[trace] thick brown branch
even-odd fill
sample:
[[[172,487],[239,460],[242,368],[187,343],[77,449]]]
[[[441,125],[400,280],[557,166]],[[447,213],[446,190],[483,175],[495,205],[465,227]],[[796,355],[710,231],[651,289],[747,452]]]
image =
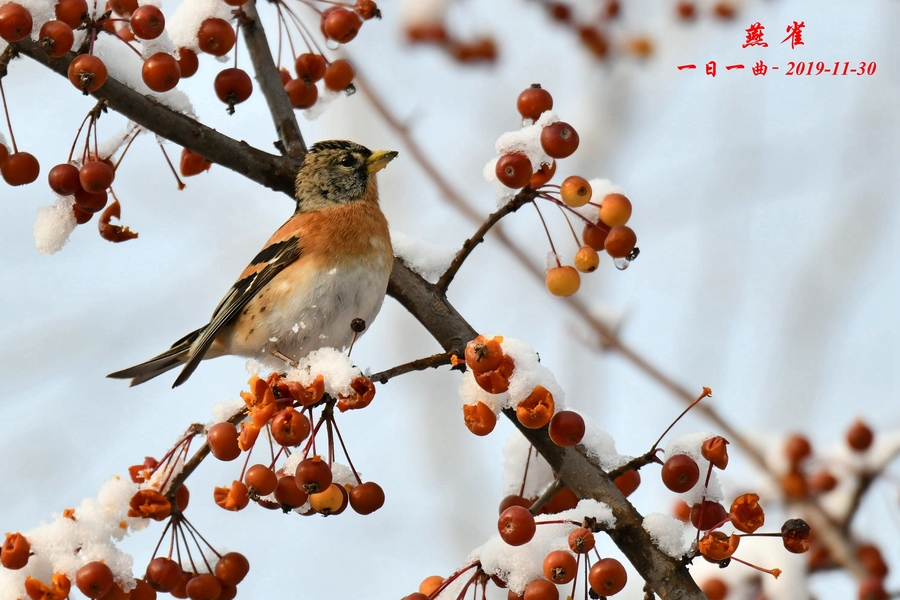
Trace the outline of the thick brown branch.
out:
[[[535,193],[529,187],[519,192],[519,193],[502,207],[488,217],[471,238],[467,239],[451,263],[436,284],[437,288],[445,292],[464,262],[475,248],[484,241],[484,235],[504,217],[515,212],[527,203],[535,201]]]
[[[92,94],[95,98],[107,101],[110,108],[152,132],[200,154],[208,160],[230,169],[261,185],[287,194],[293,197],[295,176],[299,165],[288,158],[269,154],[220,133],[183,114],[174,111],[149,96],[143,96],[131,88],[110,77],[104,86]],[[76,54],[70,53],[59,59],[49,58],[36,42],[26,39],[11,45],[19,52],[67,78],[68,65]]]
[[[287,155],[297,161],[302,160],[307,151],[293,108],[286,93],[272,55],[266,35],[258,14],[255,0],[250,0],[242,6],[245,17],[241,24],[243,35],[253,66],[256,79],[264,95],[279,137]]]

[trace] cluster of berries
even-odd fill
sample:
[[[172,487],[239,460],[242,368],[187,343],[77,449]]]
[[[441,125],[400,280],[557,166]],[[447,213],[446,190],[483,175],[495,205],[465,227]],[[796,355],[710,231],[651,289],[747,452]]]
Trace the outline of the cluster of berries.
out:
[[[576,446],[582,439],[585,432],[585,422],[577,412],[562,410],[557,412],[553,394],[542,385],[535,385],[528,396],[515,404],[516,417],[525,428],[538,429],[549,425],[549,436],[559,446]],[[478,386],[489,394],[502,394],[510,388],[510,380],[516,367],[514,359],[501,347],[502,336],[487,337],[480,335],[466,345],[465,364],[471,371]],[[464,422],[472,433],[481,436],[489,434],[496,426],[497,416],[493,409],[483,402],[463,405]]]
[[[252,501],[267,509],[296,510],[304,515],[321,514],[326,516],[340,514],[349,506],[359,514],[369,514],[383,506],[385,498],[382,488],[375,482],[363,482],[350,461],[334,417],[335,406],[340,412],[364,408],[370,404],[375,394],[374,384],[368,379],[360,376],[350,381],[350,391],[335,398],[325,395],[325,380],[320,374],[308,385],[284,379],[276,373],[265,380],[255,376],[250,380],[250,391],[240,393],[247,406],[249,420],[242,421],[240,430],[231,422],[218,423],[209,428],[207,435],[212,454],[221,461],[236,460],[243,452],[247,453],[243,473],[232,485],[215,489],[216,504],[228,510],[240,511]],[[278,447],[267,464],[254,464],[248,468],[250,454],[263,428]],[[355,484],[337,482],[334,476],[335,434],[348,460]],[[325,459],[316,452],[316,438],[320,430],[327,431],[328,445]],[[313,410],[322,407],[319,419],[313,428]],[[292,454],[290,449],[300,445],[306,441],[301,454]],[[283,456],[287,459],[279,469],[275,466]]]
[[[579,144],[578,132],[569,124],[555,119],[552,95],[535,83],[520,94],[517,100],[517,108],[525,123],[514,143],[498,142],[498,147],[510,146],[511,150],[502,152],[495,164],[494,174],[499,182],[511,189],[527,189],[534,192],[536,198],[551,202],[561,209],[566,218],[570,215],[584,223],[581,241],[575,237],[579,248],[574,257],[574,266],[562,265],[548,230],[548,237],[552,251],[552,261],[547,270],[545,282],[549,291],[556,296],[572,296],[580,287],[580,273],[589,273],[598,269],[600,258],[598,251],[604,251],[613,258],[618,269],[625,269],[638,254],[636,233],[626,225],[632,215],[632,205],[629,199],[621,193],[605,193],[599,202],[593,199],[594,190],[590,182],[579,176],[569,176],[558,186],[547,183],[554,177],[557,167],[556,160],[573,155]],[[538,138],[540,150],[548,160],[536,166],[532,162],[536,154],[533,150],[530,156],[517,148],[524,146],[527,150],[531,136]]]

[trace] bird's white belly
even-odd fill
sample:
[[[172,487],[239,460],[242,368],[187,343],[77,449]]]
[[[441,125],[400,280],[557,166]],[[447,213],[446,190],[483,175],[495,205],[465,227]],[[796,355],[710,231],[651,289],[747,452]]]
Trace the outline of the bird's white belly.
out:
[[[265,313],[257,314],[256,327],[244,336],[232,336],[229,353],[255,358],[274,368],[283,368],[284,362],[272,355],[275,351],[297,360],[322,347],[347,348],[353,337],[351,323],[355,318],[363,319],[367,329],[378,314],[384,299],[390,268],[373,268],[371,261],[361,267],[337,268],[312,274],[305,278],[305,285],[280,289],[276,279],[260,292],[273,300],[267,302]]]

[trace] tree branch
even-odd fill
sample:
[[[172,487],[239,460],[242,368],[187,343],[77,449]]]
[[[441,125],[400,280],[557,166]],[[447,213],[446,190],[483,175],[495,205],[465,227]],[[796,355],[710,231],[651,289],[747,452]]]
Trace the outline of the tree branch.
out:
[[[275,64],[263,26],[256,8],[256,0],[250,0],[242,6],[245,18],[240,25],[256,77],[268,106],[279,137],[283,145],[283,149],[287,156],[297,161],[301,161],[307,152],[307,148],[298,125],[295,114],[281,80],[279,72]]]
[[[208,160],[232,170],[265,187],[286,193],[293,199],[294,181],[299,164],[291,159],[270,154],[252,147],[245,142],[235,140],[212,129],[192,118],[166,107],[150,96],[144,96],[110,76],[105,85],[92,94],[95,98],[105,100],[111,109],[158,135],[170,140],[201,155]],[[68,65],[77,56],[72,52],[59,59],[49,58],[36,42],[27,38],[10,45],[17,51],[67,78]]]
[[[389,380],[394,377],[411,372],[420,371],[431,368],[435,368],[446,365],[451,364],[451,359],[456,353],[450,351],[414,360],[374,374],[368,377],[372,382],[376,381],[384,385]]]
[[[464,262],[475,248],[484,241],[484,235],[504,217],[515,212],[529,202],[534,202],[536,195],[529,187],[517,193],[511,200],[498,210],[490,215],[478,229],[473,236],[465,241],[462,247],[446,270],[435,285],[440,290],[445,292]]]

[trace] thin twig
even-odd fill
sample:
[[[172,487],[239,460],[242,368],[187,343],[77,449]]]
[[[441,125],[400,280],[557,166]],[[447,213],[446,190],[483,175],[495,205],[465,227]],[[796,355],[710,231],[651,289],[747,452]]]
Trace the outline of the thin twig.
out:
[[[528,509],[534,516],[561,490],[566,486],[560,479],[554,479],[544,491],[532,504]]]
[[[484,241],[484,237],[490,229],[496,225],[502,218],[517,211],[526,204],[534,201],[535,194],[529,187],[518,193],[500,209],[490,215],[481,225],[472,237],[466,240],[462,247],[446,270],[441,276],[436,284],[437,288],[445,292],[464,262],[475,248]]]
[[[452,356],[456,355],[456,352],[449,351],[414,360],[371,375],[369,379],[374,382],[378,382],[384,384],[394,377],[411,372],[429,369],[451,364]]]

